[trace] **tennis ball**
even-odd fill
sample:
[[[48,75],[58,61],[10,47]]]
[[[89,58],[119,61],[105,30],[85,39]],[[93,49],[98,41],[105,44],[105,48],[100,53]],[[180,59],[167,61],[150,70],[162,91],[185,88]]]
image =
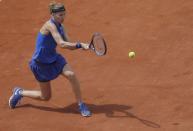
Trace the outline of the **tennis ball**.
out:
[[[135,56],[135,52],[132,51],[128,53],[128,57],[130,58],[134,58]]]

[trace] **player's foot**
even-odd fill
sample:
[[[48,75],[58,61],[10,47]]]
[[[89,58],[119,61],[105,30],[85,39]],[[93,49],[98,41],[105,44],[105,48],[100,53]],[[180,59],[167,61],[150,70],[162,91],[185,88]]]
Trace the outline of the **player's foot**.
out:
[[[17,104],[21,99],[23,96],[21,95],[21,91],[24,90],[18,87],[15,87],[13,91],[13,93],[11,97],[9,99],[9,107],[13,109],[15,108]]]
[[[80,103],[79,105],[79,109],[82,116],[87,117],[91,116],[91,113],[88,108],[84,103]]]

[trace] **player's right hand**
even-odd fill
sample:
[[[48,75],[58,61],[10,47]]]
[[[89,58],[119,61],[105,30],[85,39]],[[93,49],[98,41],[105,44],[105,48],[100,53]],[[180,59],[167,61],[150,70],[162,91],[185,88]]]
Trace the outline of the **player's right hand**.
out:
[[[88,50],[89,48],[89,44],[85,43],[80,43],[82,47],[84,50]]]

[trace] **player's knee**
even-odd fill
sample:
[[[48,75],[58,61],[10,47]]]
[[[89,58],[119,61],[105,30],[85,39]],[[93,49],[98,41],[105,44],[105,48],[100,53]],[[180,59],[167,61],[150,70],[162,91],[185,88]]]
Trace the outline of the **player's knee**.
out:
[[[66,77],[69,79],[73,79],[75,77],[75,73],[70,71],[71,72],[67,72],[66,75]]]
[[[41,99],[44,101],[49,101],[51,98],[51,96],[49,95],[45,96],[41,96]]]

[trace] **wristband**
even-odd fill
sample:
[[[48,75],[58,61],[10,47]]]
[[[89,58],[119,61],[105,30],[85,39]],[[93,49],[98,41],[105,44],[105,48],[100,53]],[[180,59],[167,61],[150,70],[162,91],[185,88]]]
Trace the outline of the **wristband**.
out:
[[[78,42],[77,41],[76,48],[82,48],[81,44]]]

